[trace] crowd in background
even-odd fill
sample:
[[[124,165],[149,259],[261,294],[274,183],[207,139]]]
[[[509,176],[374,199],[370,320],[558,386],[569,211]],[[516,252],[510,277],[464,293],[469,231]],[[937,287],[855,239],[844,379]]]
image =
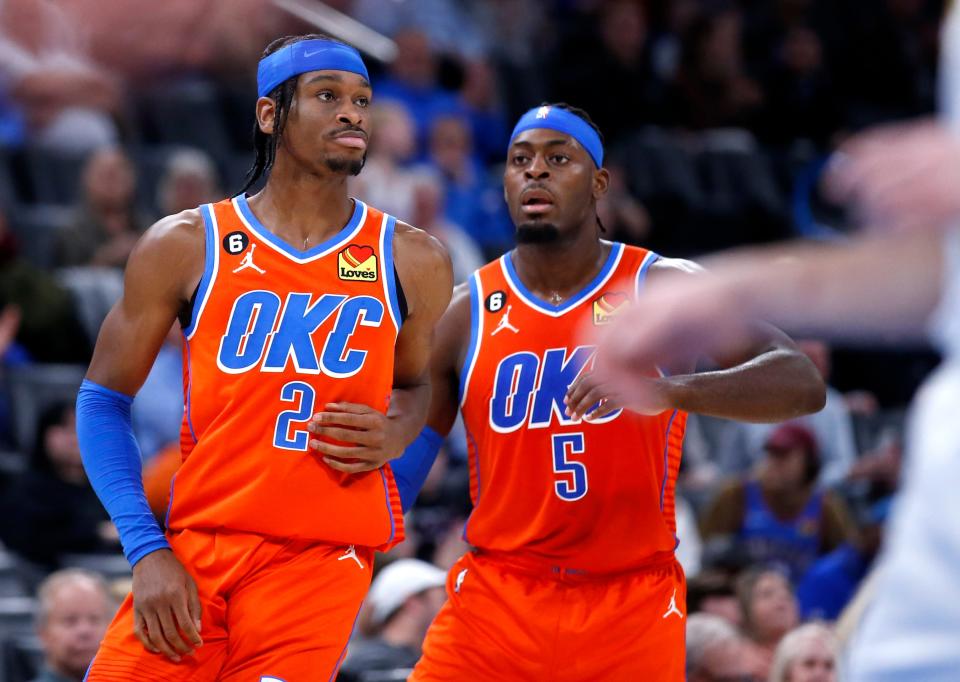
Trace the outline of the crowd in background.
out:
[[[607,237],[690,258],[720,248],[787,238],[842,239],[855,220],[821,197],[817,180],[833,147],[865,126],[932,112],[940,3],[923,0],[341,0],[326,3],[395,40],[397,53],[389,64],[368,58],[373,79],[372,139],[364,171],[352,181],[351,194],[437,236],[451,252],[457,282],[512,245],[500,179],[510,126],[521,112],[542,102],[564,101],[587,110],[604,133],[612,187],[598,209]],[[104,315],[122,290],[122,268],[140,234],[157,218],[234,194],[251,163],[255,65],[263,46],[276,36],[316,30],[266,0],[167,0],[163,3],[95,0],[3,0],[0,4],[0,481],[0,681],[26,682],[43,659],[59,680],[82,679],[50,635],[57,599],[86,599],[84,626],[67,631],[69,659],[101,628],[104,588],[95,571],[123,581],[116,534],[87,482],[80,462],[72,400]],[[679,489],[679,555],[689,578],[688,679],[830,680],[838,646],[832,629],[874,560],[898,483],[903,416],[914,389],[937,360],[927,349],[840,349],[808,339],[801,344],[831,386],[823,412],[788,425],[755,426],[693,416],[689,422]],[[459,535],[470,509],[465,442],[455,429],[409,517],[408,540],[381,563],[341,679],[379,680],[372,671],[410,667],[443,596],[444,572],[466,548]],[[178,459],[182,410],[181,335],[174,325],[134,406],[134,425],[143,456],[148,497],[161,519]]]

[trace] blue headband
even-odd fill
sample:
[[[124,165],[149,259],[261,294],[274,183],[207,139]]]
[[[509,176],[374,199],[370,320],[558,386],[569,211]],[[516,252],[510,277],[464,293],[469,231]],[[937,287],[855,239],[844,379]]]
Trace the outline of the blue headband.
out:
[[[259,61],[257,77],[258,85],[258,96],[265,97],[276,87],[291,77],[315,70],[334,70],[352,72],[360,75],[369,81],[367,69],[358,51],[350,46],[328,40],[314,39],[291,43]]]
[[[523,115],[515,126],[510,139],[510,145],[518,135],[526,130],[543,128],[557,131],[570,135],[584,147],[596,164],[597,168],[601,168],[603,160],[603,146],[597,132],[585,121],[578,116],[561,108],[545,105],[530,110]]]

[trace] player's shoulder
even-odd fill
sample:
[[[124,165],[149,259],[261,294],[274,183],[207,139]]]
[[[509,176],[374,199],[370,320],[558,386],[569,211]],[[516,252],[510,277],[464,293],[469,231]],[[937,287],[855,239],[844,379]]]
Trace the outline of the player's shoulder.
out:
[[[160,219],[146,230],[133,250],[127,267],[127,271],[158,271],[173,275],[180,271],[191,273],[202,267],[205,250],[205,232],[204,221],[199,209],[190,209]]]
[[[704,268],[693,260],[660,256],[650,265],[650,273],[668,273],[699,274],[705,272]]]
[[[199,208],[182,211],[162,218],[152,225],[143,235],[142,242],[144,246],[156,248],[173,248],[204,243],[205,237],[204,219]]]
[[[394,230],[394,250],[398,257],[410,261],[419,266],[424,266],[450,264],[450,258],[446,248],[439,239],[425,231],[409,224],[398,220]]]

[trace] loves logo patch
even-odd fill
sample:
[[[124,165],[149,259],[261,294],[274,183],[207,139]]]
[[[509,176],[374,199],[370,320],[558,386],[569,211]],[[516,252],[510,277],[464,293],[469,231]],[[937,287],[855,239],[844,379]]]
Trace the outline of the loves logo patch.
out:
[[[625,294],[620,292],[608,292],[603,294],[593,302],[593,323],[598,326],[605,325],[611,322],[614,317],[627,307],[630,301],[629,297]]]
[[[376,255],[373,248],[369,246],[351,244],[338,253],[338,276],[341,280],[352,281],[367,281],[374,282],[378,280],[378,264]]]

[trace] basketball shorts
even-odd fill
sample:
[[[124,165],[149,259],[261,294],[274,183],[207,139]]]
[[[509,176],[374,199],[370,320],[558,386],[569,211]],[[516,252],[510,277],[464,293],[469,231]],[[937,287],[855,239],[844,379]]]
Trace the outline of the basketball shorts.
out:
[[[187,530],[168,535],[174,552],[196,581],[202,606],[202,646],[176,663],[159,654],[149,653],[133,633],[133,602],[130,594],[119,609],[88,672],[87,682],[125,681],[266,682],[306,682],[334,680],[371,579],[372,550],[299,541],[287,541],[237,532],[204,532]]]
[[[508,559],[471,551],[453,566],[447,581],[448,600],[427,632],[422,657],[409,680],[417,682],[547,681],[552,682],[683,682],[685,655],[686,590],[682,569],[674,559],[638,571],[605,577],[555,572],[516,563]]]

